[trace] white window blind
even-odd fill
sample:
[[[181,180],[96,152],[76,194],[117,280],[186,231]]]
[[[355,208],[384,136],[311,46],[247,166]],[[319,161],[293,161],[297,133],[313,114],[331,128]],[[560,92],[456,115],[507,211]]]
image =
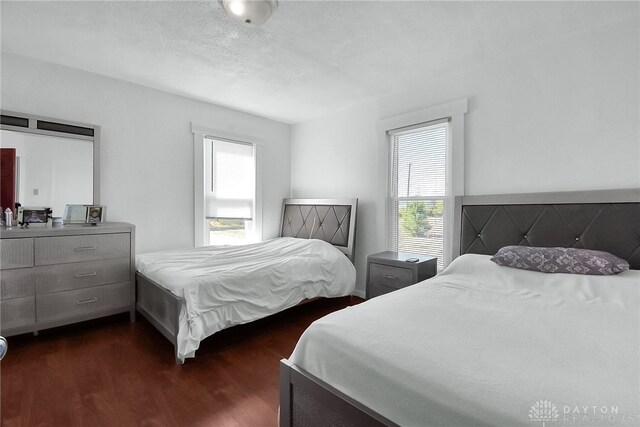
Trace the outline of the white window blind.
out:
[[[438,257],[438,267],[442,269],[444,258],[445,209],[449,208],[451,191],[447,181],[447,156],[450,133],[449,119],[445,119],[396,130],[389,132],[392,146],[392,167],[390,204],[388,213],[389,223],[389,244],[391,250],[429,255]]]
[[[253,144],[206,139],[205,144],[206,148],[205,155],[205,170],[207,182],[205,188],[205,218],[253,220],[255,209],[256,180],[255,173],[255,150]]]

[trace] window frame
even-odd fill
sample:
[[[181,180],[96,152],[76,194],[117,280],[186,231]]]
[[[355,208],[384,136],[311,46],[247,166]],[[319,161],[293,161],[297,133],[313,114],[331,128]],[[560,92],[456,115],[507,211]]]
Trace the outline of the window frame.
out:
[[[447,103],[391,117],[379,121],[377,126],[379,159],[378,170],[380,171],[378,179],[378,226],[377,241],[386,248],[394,247],[389,240],[391,221],[389,210],[392,201],[393,145],[391,132],[424,125],[444,119],[450,119],[450,132],[446,155],[446,176],[447,187],[450,191],[445,198],[444,227],[444,257],[443,264],[444,268],[458,255],[454,252],[459,251],[459,236],[454,236],[455,230],[455,197],[464,195],[464,116],[468,108],[468,100],[464,98]]]
[[[261,241],[263,239],[262,226],[262,157],[261,152],[264,144],[260,138],[252,135],[239,134],[220,129],[208,128],[196,125],[192,121],[191,128],[193,136],[194,174],[194,247],[205,246],[206,220],[206,214],[205,210],[206,198],[205,191],[206,187],[205,180],[206,176],[205,157],[207,139],[211,139],[253,145],[255,158],[255,208],[253,240]]]

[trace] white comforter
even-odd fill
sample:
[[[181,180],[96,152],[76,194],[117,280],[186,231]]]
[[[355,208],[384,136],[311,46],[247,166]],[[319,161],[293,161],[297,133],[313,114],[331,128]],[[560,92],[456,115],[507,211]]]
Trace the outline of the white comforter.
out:
[[[346,256],[330,244],[323,241],[291,238],[278,238],[254,244],[239,246],[211,246],[192,249],[141,254],[136,259],[136,268],[141,273],[183,299],[184,303],[180,316],[177,348],[178,358],[192,357],[201,340],[229,326],[250,322],[293,306],[305,299],[317,297],[333,297],[350,295],[355,287],[355,268]]]
[[[539,273],[498,266],[482,255],[465,255],[455,260],[445,271],[432,279],[331,314],[313,323],[298,342],[290,361],[402,426],[542,426],[544,416],[531,411],[538,401],[546,401],[558,411],[547,414],[546,426],[590,426],[640,425],[639,387],[639,323],[640,271],[628,271],[615,276],[593,276]]]

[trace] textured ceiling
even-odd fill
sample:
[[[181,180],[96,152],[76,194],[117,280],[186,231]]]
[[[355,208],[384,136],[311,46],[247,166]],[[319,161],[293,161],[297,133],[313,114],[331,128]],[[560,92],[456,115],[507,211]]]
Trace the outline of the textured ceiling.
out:
[[[281,0],[270,20],[259,29],[247,29],[229,21],[218,1],[43,2],[1,1],[1,50],[118,78],[174,93],[234,108],[289,123],[304,121],[370,98],[376,98],[417,88],[425,81],[472,65],[507,57],[523,49],[626,19],[638,19],[638,4],[634,2],[511,2],[293,1]]]

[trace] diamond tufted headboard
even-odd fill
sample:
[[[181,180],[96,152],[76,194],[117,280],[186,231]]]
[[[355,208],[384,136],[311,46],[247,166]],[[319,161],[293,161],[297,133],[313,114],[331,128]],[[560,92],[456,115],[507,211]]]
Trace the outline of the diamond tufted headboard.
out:
[[[461,201],[456,200],[459,210],[460,230],[459,253],[495,254],[501,247],[509,245],[574,247],[607,251],[629,261],[632,269],[640,269],[640,189],[582,192],[510,195],[512,196],[477,196],[463,197]]]
[[[356,216],[358,198],[352,199],[284,199],[283,205],[280,237],[293,237],[309,239],[318,239],[326,241],[332,244],[348,256],[353,261],[355,246]]]

